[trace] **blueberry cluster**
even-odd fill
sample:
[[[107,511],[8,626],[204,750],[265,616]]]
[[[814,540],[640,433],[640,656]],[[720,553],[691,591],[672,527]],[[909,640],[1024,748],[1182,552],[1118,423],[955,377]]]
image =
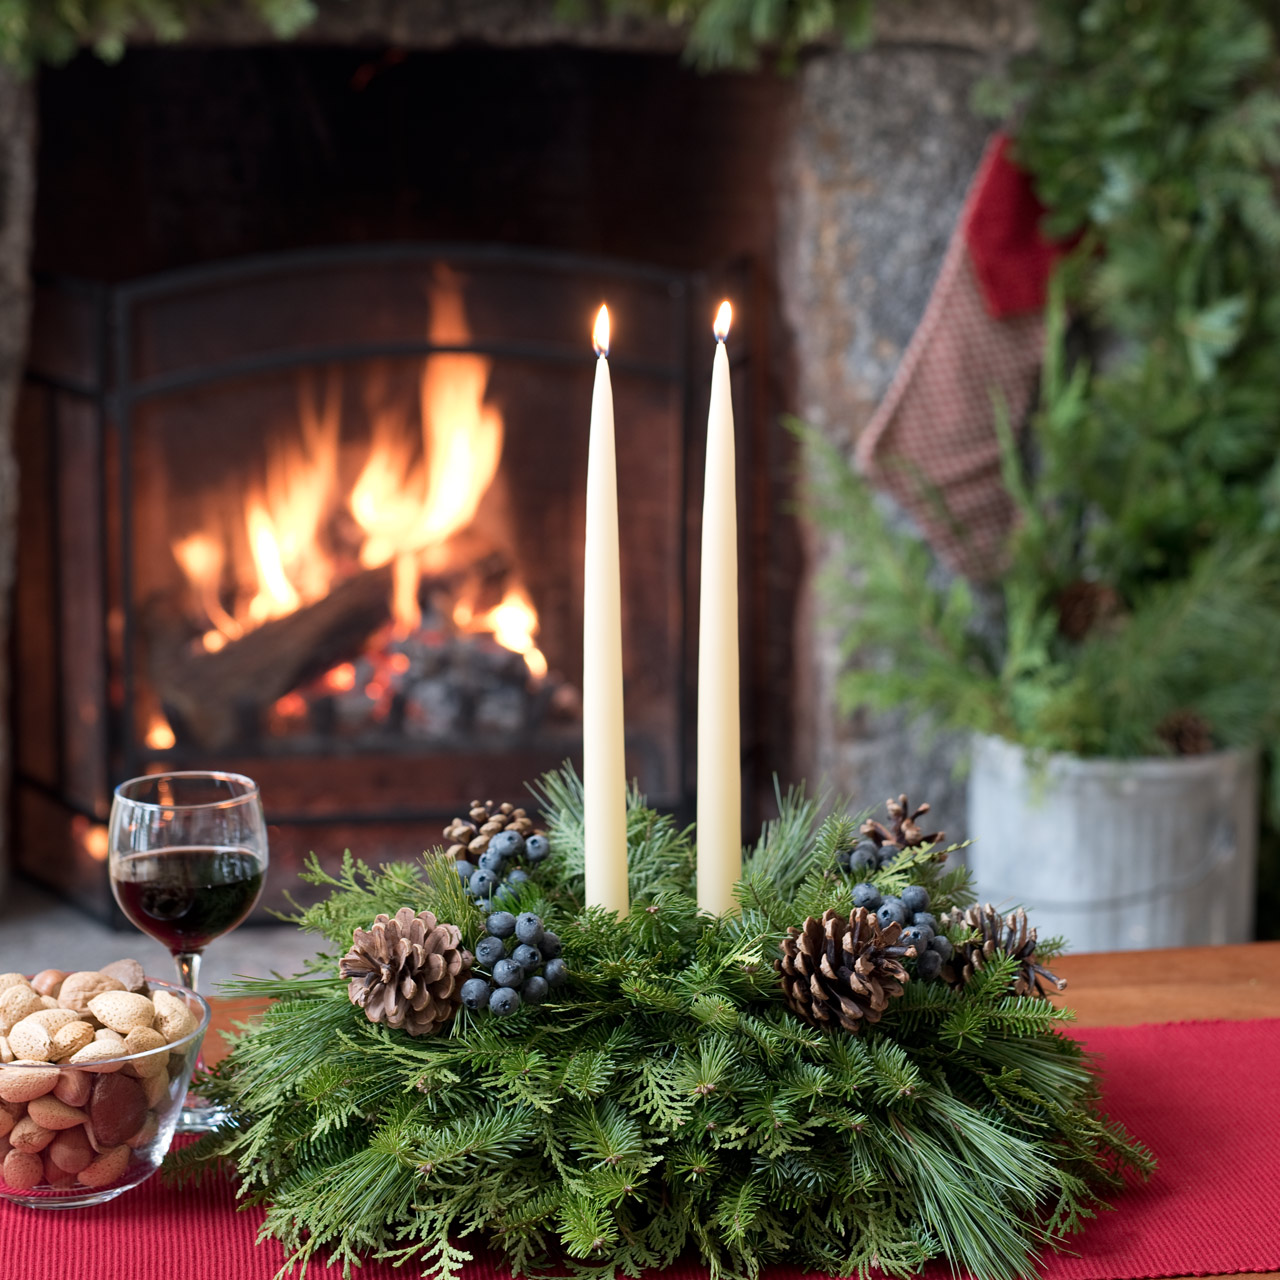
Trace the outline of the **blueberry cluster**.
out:
[[[837,868],[843,872],[862,873],[875,871],[888,865],[901,851],[898,845],[887,842],[879,844],[870,839],[862,839],[853,847],[838,851],[836,858]]]
[[[486,935],[476,944],[475,967],[487,970],[490,976],[474,976],[463,984],[460,994],[463,1005],[473,1012],[487,1010],[501,1017],[513,1013],[524,1003],[541,1004],[552,989],[562,985],[567,977],[567,968],[561,956],[561,942],[557,935],[545,929],[541,918],[529,912],[516,916],[506,911],[496,911],[486,919]]]
[[[930,899],[927,890],[923,886],[911,885],[903,889],[900,896],[882,896],[873,884],[862,882],[853,887],[853,905],[874,911],[882,928],[894,923],[903,926],[898,945],[914,945],[916,949],[915,972],[921,980],[932,980],[939,976],[942,965],[952,957],[953,945],[941,931],[936,917],[928,910]]]
[[[478,859],[478,864],[460,859],[455,863],[458,874],[474,898],[487,904],[501,903],[511,900],[517,887],[531,880],[530,872],[520,861],[534,867],[551,853],[546,835],[533,834],[526,837],[513,830],[504,830],[494,835]]]

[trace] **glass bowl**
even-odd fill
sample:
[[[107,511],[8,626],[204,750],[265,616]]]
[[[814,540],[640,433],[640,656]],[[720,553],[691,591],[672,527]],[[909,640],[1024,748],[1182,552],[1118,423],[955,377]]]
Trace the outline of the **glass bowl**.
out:
[[[166,992],[180,1000],[198,1020],[198,1028],[160,1047],[84,1063],[12,1063],[0,1065],[0,1112],[0,1158],[0,1197],[31,1208],[76,1208],[105,1202],[140,1184],[159,1168],[172,1140],[210,1019],[210,1007],[200,995],[186,988],[148,978],[150,993]]]

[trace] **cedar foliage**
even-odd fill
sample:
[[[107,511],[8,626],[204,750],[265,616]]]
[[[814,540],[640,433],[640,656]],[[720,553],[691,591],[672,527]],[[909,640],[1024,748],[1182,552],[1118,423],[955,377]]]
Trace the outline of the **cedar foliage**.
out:
[[[835,453],[813,438],[815,507],[839,547],[830,586],[848,652],[879,655],[844,680],[847,705],[906,706],[956,726],[988,730],[1036,749],[1118,757],[1170,754],[1167,725],[1192,716],[1220,747],[1275,743],[1280,731],[1280,446],[1280,389],[1273,372],[1280,335],[1280,208],[1274,178],[1280,159],[1280,99],[1272,8],[1250,0],[1041,0],[1041,47],[1015,74],[1001,107],[1017,106],[1016,150],[1049,210],[1048,231],[1082,239],[1057,274],[1050,301],[1041,401],[1020,448],[996,404],[992,413],[1004,443],[1004,480],[1019,515],[998,585],[948,580]],[[1105,594],[1110,613],[1081,636],[1061,624],[1063,599],[1081,589]],[[1107,339],[1096,359],[1079,358],[1080,330],[1067,316]]]
[[[501,1019],[460,1014],[443,1034],[416,1040],[371,1024],[350,1003],[335,968],[354,928],[404,904],[459,924],[473,946],[483,923],[443,855],[372,869],[348,856],[335,877],[313,863],[305,877],[330,893],[297,919],[325,945],[307,974],[238,984],[236,991],[278,1001],[234,1037],[231,1053],[202,1084],[208,1096],[233,1108],[238,1123],[170,1156],[171,1170],[190,1177],[218,1160],[235,1164],[243,1197],[267,1205],[265,1232],[283,1241],[292,1265],[327,1257],[353,1268],[364,1254],[403,1260],[426,1276],[454,1277],[477,1248],[496,1249],[517,1275],[636,1275],[696,1251],[717,1278],[756,1278],[762,1265],[783,1260],[833,1275],[912,1275],[931,1256],[990,1280],[1032,1275],[1038,1253],[1078,1227],[1125,1171],[1150,1168],[1150,1155],[1097,1112],[1094,1073],[1078,1045],[1059,1032],[1067,1013],[1006,993],[1013,966],[993,965],[960,993],[939,982],[910,984],[879,1025],[858,1036],[820,1032],[785,1009],[772,962],[785,927],[824,909],[850,910],[852,881],[828,870],[854,822],[840,813],[820,821],[818,803],[793,791],[746,860],[737,916],[701,917],[692,898],[690,835],[630,797],[633,909],[625,921],[578,902],[582,815],[580,783],[567,771],[544,780],[555,857],[518,899],[560,934],[572,977],[552,1003]],[[970,901],[964,871],[947,871],[938,850],[912,850],[874,877],[885,892],[923,882],[939,910]]]

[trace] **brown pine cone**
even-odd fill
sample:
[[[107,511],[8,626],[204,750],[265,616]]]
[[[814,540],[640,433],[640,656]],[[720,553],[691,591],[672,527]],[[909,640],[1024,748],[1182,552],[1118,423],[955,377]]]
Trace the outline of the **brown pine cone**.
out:
[[[1208,723],[1194,711],[1182,710],[1168,714],[1157,727],[1156,733],[1170,748],[1175,755],[1183,756],[1210,753],[1214,748],[1213,735]]]
[[[1069,584],[1059,592],[1056,601],[1058,613],[1058,631],[1065,639],[1076,642],[1083,640],[1096,628],[1112,624],[1124,614],[1123,602],[1117,592],[1106,584],[1085,580],[1078,580]]]
[[[974,906],[963,912],[956,908],[942,916],[940,923],[945,931],[963,927],[978,936],[970,941],[955,945],[951,959],[944,964],[941,972],[943,979],[955,988],[962,988],[999,952],[1013,956],[1020,962],[1010,988],[1015,995],[1047,997],[1049,985],[1058,991],[1065,989],[1067,983],[1038,963],[1035,955],[1037,930],[1029,927],[1025,910],[1021,909],[1002,917],[990,903],[982,907]]]
[[[469,976],[474,956],[462,947],[458,926],[439,922],[429,910],[414,914],[410,907],[401,908],[392,918],[380,913],[369,930],[355,929],[352,948],[340,963],[340,975],[349,981],[349,997],[372,1022],[407,1031],[412,1037],[433,1034],[450,1021],[460,1003],[460,988]]]
[[[444,839],[449,842],[447,853],[456,860],[462,858],[473,859],[485,851],[492,836],[504,830],[514,830],[525,837],[535,833],[536,827],[525,810],[506,803],[495,805],[492,800],[472,800],[467,818],[454,818],[443,830]]]
[[[896,923],[882,929],[873,913],[857,907],[846,919],[832,909],[824,913],[821,921],[809,916],[801,929],[789,928],[780,948],[783,957],[775,962],[787,1005],[805,1021],[828,1030],[838,1025],[855,1034],[864,1022],[877,1023],[892,998],[902,994],[909,977],[900,960],[916,954],[915,947],[897,945],[901,929]]]
[[[860,835],[874,842],[877,846],[892,845],[900,849],[935,843],[945,839],[945,832],[923,833],[916,820],[931,810],[927,801],[911,811],[907,796],[903,794],[896,800],[891,798],[886,803],[891,821],[889,827],[870,819],[861,824]]]

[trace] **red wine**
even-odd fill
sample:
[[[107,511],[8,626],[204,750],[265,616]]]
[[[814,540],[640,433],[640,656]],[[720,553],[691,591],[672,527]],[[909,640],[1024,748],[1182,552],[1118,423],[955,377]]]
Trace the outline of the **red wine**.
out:
[[[140,929],[175,951],[194,952],[241,924],[258,900],[263,884],[263,865],[256,854],[244,848],[206,847],[172,848],[162,853],[137,853],[120,858],[113,868],[112,887],[124,914]]]

